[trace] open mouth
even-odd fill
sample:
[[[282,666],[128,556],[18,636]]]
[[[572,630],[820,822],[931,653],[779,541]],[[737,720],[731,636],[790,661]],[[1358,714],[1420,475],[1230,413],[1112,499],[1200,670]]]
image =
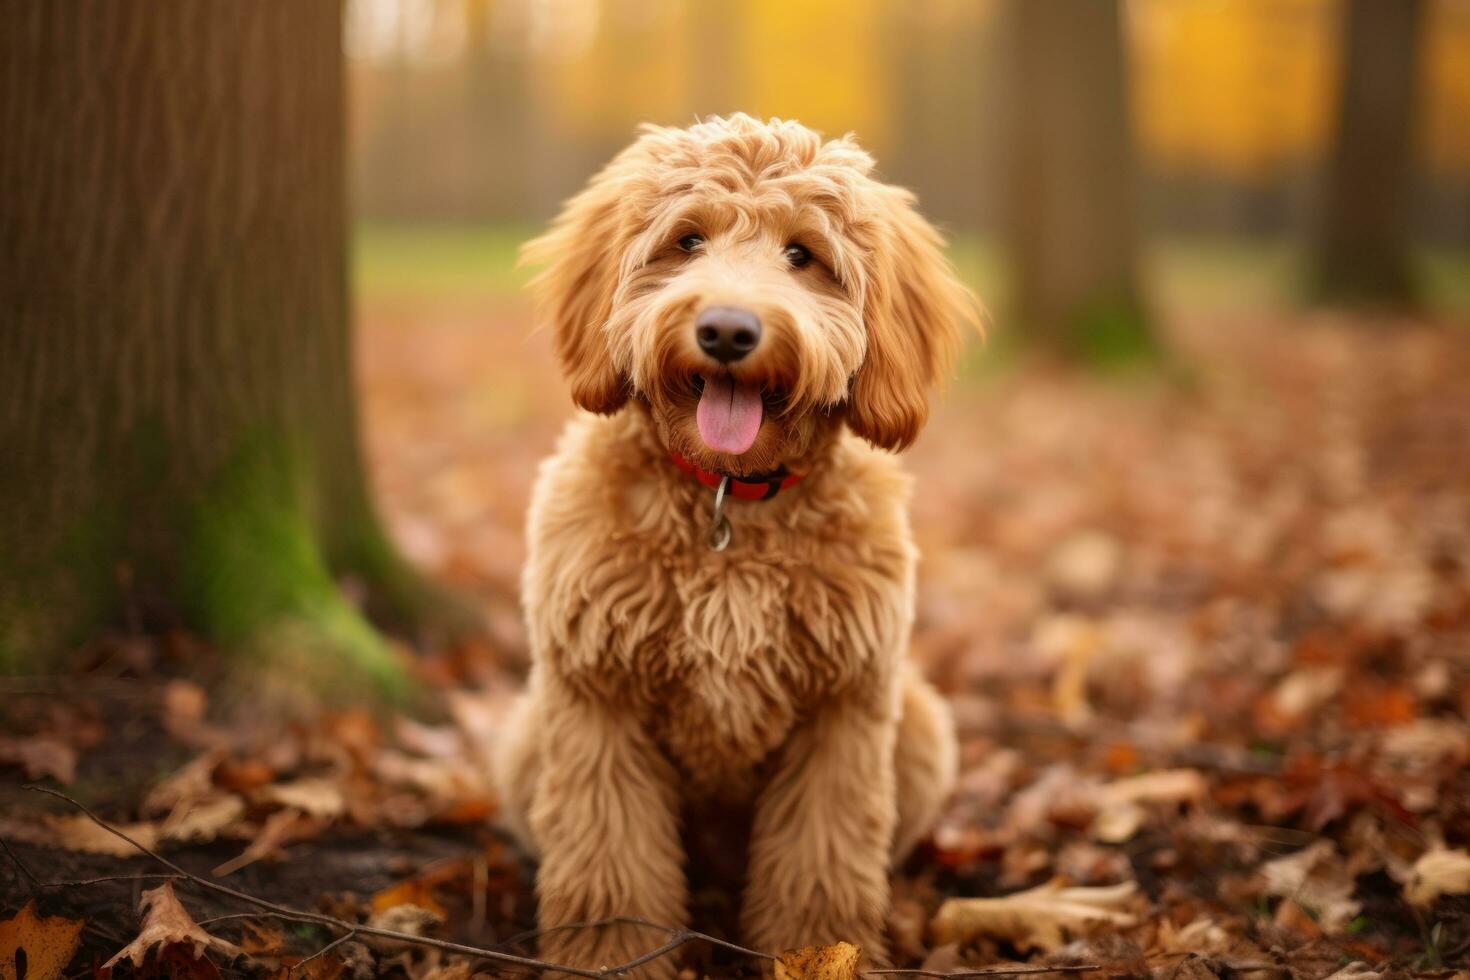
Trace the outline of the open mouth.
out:
[[[738,455],[748,451],[757,438],[765,413],[765,406],[760,387],[753,383],[740,381],[728,375],[706,378],[697,374],[692,378],[699,397],[696,413],[696,424],[702,440],[713,451]]]

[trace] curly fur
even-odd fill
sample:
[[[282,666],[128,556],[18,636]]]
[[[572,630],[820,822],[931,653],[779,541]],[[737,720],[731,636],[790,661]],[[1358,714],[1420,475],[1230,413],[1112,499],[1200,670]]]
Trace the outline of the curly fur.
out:
[[[906,516],[910,482],[887,452],[912,443],[927,415],[926,393],[948,369],[974,307],[908,193],[875,180],[871,160],[850,138],[827,142],[796,123],[737,115],[684,129],[648,128],[577,195],[525,255],[546,266],[534,282],[575,402],[593,414],[575,418],[539,474],[529,518],[530,546],[523,591],[534,661],[531,679],[498,751],[505,824],[540,858],[537,883],[542,928],[622,914],[681,925],[688,915],[681,814],[692,804],[752,808],[742,920],[746,942],[771,951],[844,938],[882,959],[890,866],[922,836],[949,791],[955,770],[954,736],[945,705],[907,661],[916,556]],[[697,311],[716,305],[741,305],[759,314],[765,333],[755,353],[725,370],[763,390],[768,408],[754,445],[739,457],[714,452],[697,435],[695,374],[713,369],[692,338]],[[786,465],[807,478],[770,501],[730,503],[734,543],[720,554],[705,546],[712,494],[669,464],[671,447],[709,470],[744,476]],[[647,949],[653,937],[633,927],[554,932],[541,939],[544,957],[587,967],[614,964]],[[793,241],[810,250],[812,263],[792,269],[782,252]],[[641,969],[647,977],[673,975],[666,958]],[[691,233],[705,240],[693,256],[676,244]]]

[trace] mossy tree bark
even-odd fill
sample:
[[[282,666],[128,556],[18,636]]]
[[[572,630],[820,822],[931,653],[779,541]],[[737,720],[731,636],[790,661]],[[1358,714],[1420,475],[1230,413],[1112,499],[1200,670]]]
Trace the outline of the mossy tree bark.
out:
[[[404,666],[336,587],[343,575],[363,583],[370,613],[398,629],[470,629],[473,619],[402,564],[383,534],[366,490],[354,410],[346,272],[345,123],[339,4],[275,0],[219,5],[183,0],[137,2],[31,0],[11,5],[0,41],[0,242],[0,670],[42,670],[79,638],[128,612],[177,617],[230,649],[252,651],[251,666],[340,698],[406,690]]]
[[[1415,298],[1410,242],[1413,180],[1415,99],[1420,31],[1424,16],[1423,0],[1350,0],[1344,11],[1344,62],[1336,131],[1328,163],[1314,272],[1316,297],[1330,302],[1399,306],[1411,306]]]
[[[1013,136],[1010,165],[1009,219],[1016,317],[1027,338],[1066,358],[1095,363],[1133,360],[1154,355],[1157,348],[1140,295],[1137,270],[1138,238],[1121,5],[1115,0],[1012,0],[1006,9],[1011,29]]]

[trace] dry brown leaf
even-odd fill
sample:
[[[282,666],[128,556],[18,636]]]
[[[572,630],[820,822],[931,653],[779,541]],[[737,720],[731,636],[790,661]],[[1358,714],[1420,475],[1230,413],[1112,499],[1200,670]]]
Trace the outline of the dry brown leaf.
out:
[[[30,901],[10,918],[0,923],[0,980],[19,980],[17,965],[24,962],[26,980],[53,980],[61,975],[77,950],[84,921],[55,917],[37,917],[34,912],[34,902]]]
[[[373,913],[368,920],[368,925],[380,929],[416,936],[421,936],[444,921],[443,917],[432,910],[410,904],[400,904]],[[378,953],[389,955],[400,952],[409,947],[402,941],[383,937],[365,936],[364,941]]]
[[[23,737],[0,737],[0,765],[18,765],[24,770],[28,779],[53,778],[64,785],[74,781],[78,754],[75,747],[53,736],[35,735]]]
[[[245,803],[235,794],[219,794],[210,799],[181,803],[169,815],[162,826],[162,835],[165,840],[188,841],[192,840],[213,841],[223,830],[236,822],[245,813]]]
[[[861,951],[859,947],[845,942],[839,942],[832,945],[806,947],[781,953],[774,963],[774,980],[856,980]]]
[[[1388,730],[1381,739],[1380,746],[1386,755],[1398,762],[1417,765],[1442,764],[1464,765],[1470,758],[1470,728],[1461,722],[1438,719],[1420,719],[1406,725]]]
[[[1081,932],[1102,923],[1125,927],[1135,923],[1135,916],[1120,909],[1137,891],[1133,882],[1103,887],[1068,887],[1054,881],[1019,893],[996,898],[949,899],[942,904],[931,923],[931,931],[937,943],[966,943],[983,936],[1008,941],[1021,950],[1055,951],[1065,943],[1067,934]]]
[[[1120,803],[1187,802],[1200,799],[1207,793],[1208,785],[1202,774],[1195,769],[1174,769],[1147,773],[1113,782],[1099,788],[1096,793],[1100,804],[1105,807]]]
[[[311,836],[320,829],[320,823],[300,811],[287,809],[271,815],[258,833],[241,854],[215,868],[213,873],[218,876],[226,876],[262,858],[277,856],[284,844]]]
[[[1265,880],[1267,894],[1289,899],[1314,913],[1324,932],[1339,932],[1360,912],[1361,904],[1353,898],[1354,882],[1345,863],[1332,840],[1319,840],[1301,851],[1261,864],[1260,873]]]
[[[182,805],[209,797],[214,794],[213,773],[223,754],[216,750],[210,750],[196,757],[173,774],[158,782],[147,794],[141,808],[144,815],[156,815],[167,814]]]
[[[110,975],[111,970],[121,962],[129,962],[140,968],[152,953],[163,954],[167,947],[187,945],[192,948],[192,957],[196,961],[208,951],[214,951],[232,960],[245,954],[239,947],[207,933],[197,925],[175,896],[171,881],[143,892],[138,906],[144,918],[138,937],[104,964],[102,968],[103,975]]]
[[[321,819],[332,819],[341,815],[346,810],[346,801],[341,786],[333,780],[320,777],[310,777],[289,782],[264,787],[255,794],[256,801],[289,807]]]
[[[90,817],[82,814],[68,814],[48,817],[46,825],[51,844],[67,850],[118,857],[134,857],[139,855],[138,849],[93,821]],[[116,829],[126,834],[145,848],[153,849],[159,841],[159,827],[154,822],[136,822],[125,824],[112,824]]]
[[[1182,953],[1205,954],[1218,954],[1226,951],[1230,944],[1229,935],[1214,919],[1199,916],[1184,926],[1177,926],[1167,916],[1160,920],[1154,944],[1157,950],[1166,954]]]
[[[164,690],[161,721],[164,728],[174,739],[187,745],[206,746],[218,744],[223,738],[221,733],[207,723],[208,696],[202,688],[191,682],[179,679],[168,681]]]
[[[1289,673],[1273,690],[1269,696],[1271,705],[1278,714],[1288,721],[1295,722],[1307,716],[1337,695],[1341,691],[1345,677],[1344,671],[1338,667],[1309,667]]]
[[[1116,781],[1098,788],[1093,796],[1098,811],[1091,828],[1093,836],[1107,843],[1121,843],[1133,837],[1148,816],[1144,804],[1193,802],[1203,798],[1208,790],[1208,783],[1198,771],[1191,769],[1177,769],[1148,773]]]
[[[242,929],[241,948],[251,957],[272,956],[281,953],[285,944],[285,936],[281,931],[273,926],[246,919],[241,922]]]
[[[1053,704],[1057,714],[1064,724],[1074,728],[1085,725],[1094,715],[1087,694],[1087,677],[1092,664],[1103,650],[1102,632],[1096,623],[1080,616],[1056,615],[1040,622],[1034,632],[1032,642],[1042,656],[1058,664],[1052,687]]]
[[[1426,908],[1434,904],[1440,896],[1448,894],[1456,895],[1470,893],[1470,854],[1464,849],[1447,850],[1443,844],[1436,844],[1412,865],[1410,878],[1404,885],[1405,898],[1413,905],[1420,908]]]

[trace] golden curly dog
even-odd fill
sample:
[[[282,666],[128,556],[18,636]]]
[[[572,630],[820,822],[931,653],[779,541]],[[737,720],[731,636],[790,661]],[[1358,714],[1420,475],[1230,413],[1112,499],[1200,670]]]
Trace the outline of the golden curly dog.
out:
[[[798,123],[736,115],[681,129],[648,127],[571,201],[525,256],[546,266],[534,281],[576,404],[591,413],[571,421],[535,485],[523,593],[535,665],[497,753],[506,824],[540,860],[537,884],[541,928],[620,915],[684,926],[687,894],[680,814],[692,805],[753,808],[741,919],[745,942],[769,951],[846,939],[882,959],[891,868],[925,833],[951,789],[957,759],[946,705],[907,662],[916,557],[905,512],[911,483],[888,452],[909,446],[927,418],[926,391],[947,372],[975,308],[909,193],[876,180],[871,158],[849,138],[826,142]],[[662,939],[644,928],[623,926],[553,932],[541,938],[543,958],[588,968],[626,962]],[[672,976],[667,956],[642,969],[645,976]],[[720,509],[728,526],[714,527],[716,489],[726,476]]]

